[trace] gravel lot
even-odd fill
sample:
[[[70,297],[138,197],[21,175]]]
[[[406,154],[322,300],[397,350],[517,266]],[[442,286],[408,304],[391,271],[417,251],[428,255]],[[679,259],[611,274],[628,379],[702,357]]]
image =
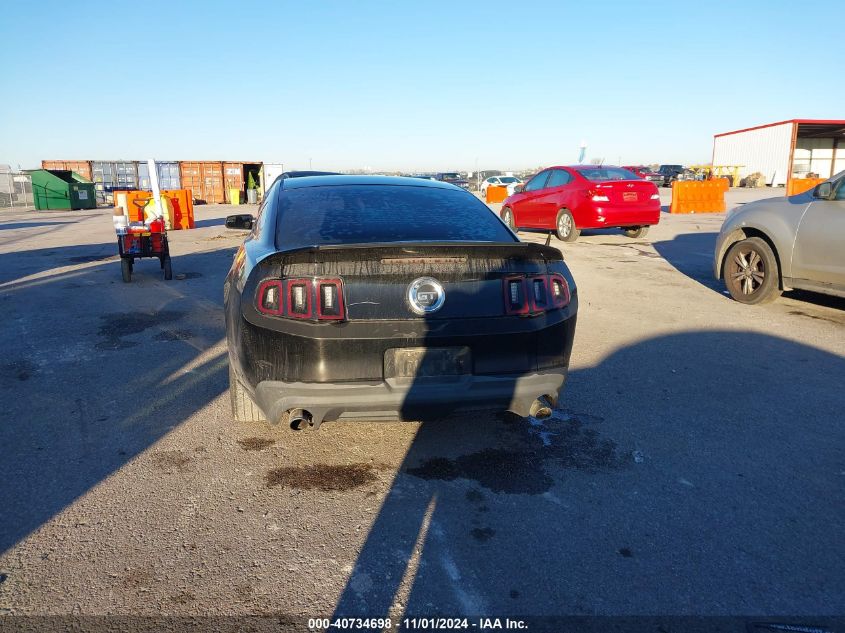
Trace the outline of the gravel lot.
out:
[[[588,232],[563,250],[579,285],[580,313],[569,383],[554,418],[543,422],[480,414],[433,423],[327,423],[316,434],[262,425],[239,426],[230,421],[221,284],[242,234],[225,231],[221,222],[231,206],[196,207],[197,230],[171,233],[174,281],[164,282],[154,259],[137,263],[132,284],[122,284],[109,211],[5,213],[0,220],[0,307],[3,315],[0,395],[4,403],[0,428],[0,614],[283,614],[297,622],[339,611],[363,615],[726,614],[836,615],[845,613],[844,458],[845,301],[807,293],[790,293],[774,304],[752,308],[732,302],[710,275],[712,251],[722,215],[664,216],[645,239],[632,240],[613,230]],[[759,192],[730,192],[735,203]],[[522,239],[544,241],[545,235],[522,233]]]

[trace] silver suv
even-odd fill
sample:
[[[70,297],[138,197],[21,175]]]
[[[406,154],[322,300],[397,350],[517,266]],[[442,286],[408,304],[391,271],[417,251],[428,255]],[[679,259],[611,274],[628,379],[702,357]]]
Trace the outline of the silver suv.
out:
[[[807,192],[787,197],[772,198],[749,203],[728,213],[716,242],[714,272],[717,279],[724,279],[730,295],[741,303],[758,304],[773,300],[784,290],[802,289],[845,297],[845,170]]]

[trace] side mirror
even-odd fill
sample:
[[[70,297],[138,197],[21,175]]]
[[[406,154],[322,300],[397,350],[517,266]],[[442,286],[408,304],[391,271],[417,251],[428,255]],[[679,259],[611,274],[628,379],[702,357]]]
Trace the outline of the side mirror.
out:
[[[514,192],[516,193],[520,193],[523,192],[524,188],[524,184],[517,184],[514,188]]]
[[[823,182],[816,186],[813,192],[813,197],[815,198],[827,200],[830,199],[832,192],[832,184],[829,182]]]
[[[254,217],[249,214],[230,215],[226,217],[225,226],[228,229],[232,229],[251,230],[254,223]]]

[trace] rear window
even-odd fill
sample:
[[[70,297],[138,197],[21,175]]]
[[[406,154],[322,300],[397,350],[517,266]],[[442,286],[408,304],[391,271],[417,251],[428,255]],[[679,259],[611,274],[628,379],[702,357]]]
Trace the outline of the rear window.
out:
[[[618,168],[611,168],[597,167],[595,168],[580,169],[579,173],[588,180],[595,182],[622,180],[641,180],[636,174],[626,169]]]
[[[513,177],[501,177],[499,178],[500,182],[509,184],[517,182],[519,182],[517,178]]]
[[[425,187],[381,185],[342,185],[293,189],[279,192],[276,246],[283,250],[315,245],[425,241],[462,241],[515,242],[515,238],[489,209],[475,197],[462,191]]]

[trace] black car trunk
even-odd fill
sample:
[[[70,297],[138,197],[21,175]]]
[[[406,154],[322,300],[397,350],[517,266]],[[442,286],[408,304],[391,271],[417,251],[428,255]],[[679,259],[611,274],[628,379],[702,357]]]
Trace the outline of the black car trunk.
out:
[[[364,245],[308,248],[274,255],[263,261],[259,267],[261,277],[310,278],[336,278],[342,281],[348,321],[422,319],[431,321],[499,316],[504,316],[504,278],[509,275],[541,275],[550,273],[549,265],[562,260],[560,252],[552,248],[528,243],[494,244],[463,243]],[[442,285],[445,297],[442,307],[435,312],[423,315],[416,314],[409,305],[408,294],[410,284],[421,277],[431,277]]]

